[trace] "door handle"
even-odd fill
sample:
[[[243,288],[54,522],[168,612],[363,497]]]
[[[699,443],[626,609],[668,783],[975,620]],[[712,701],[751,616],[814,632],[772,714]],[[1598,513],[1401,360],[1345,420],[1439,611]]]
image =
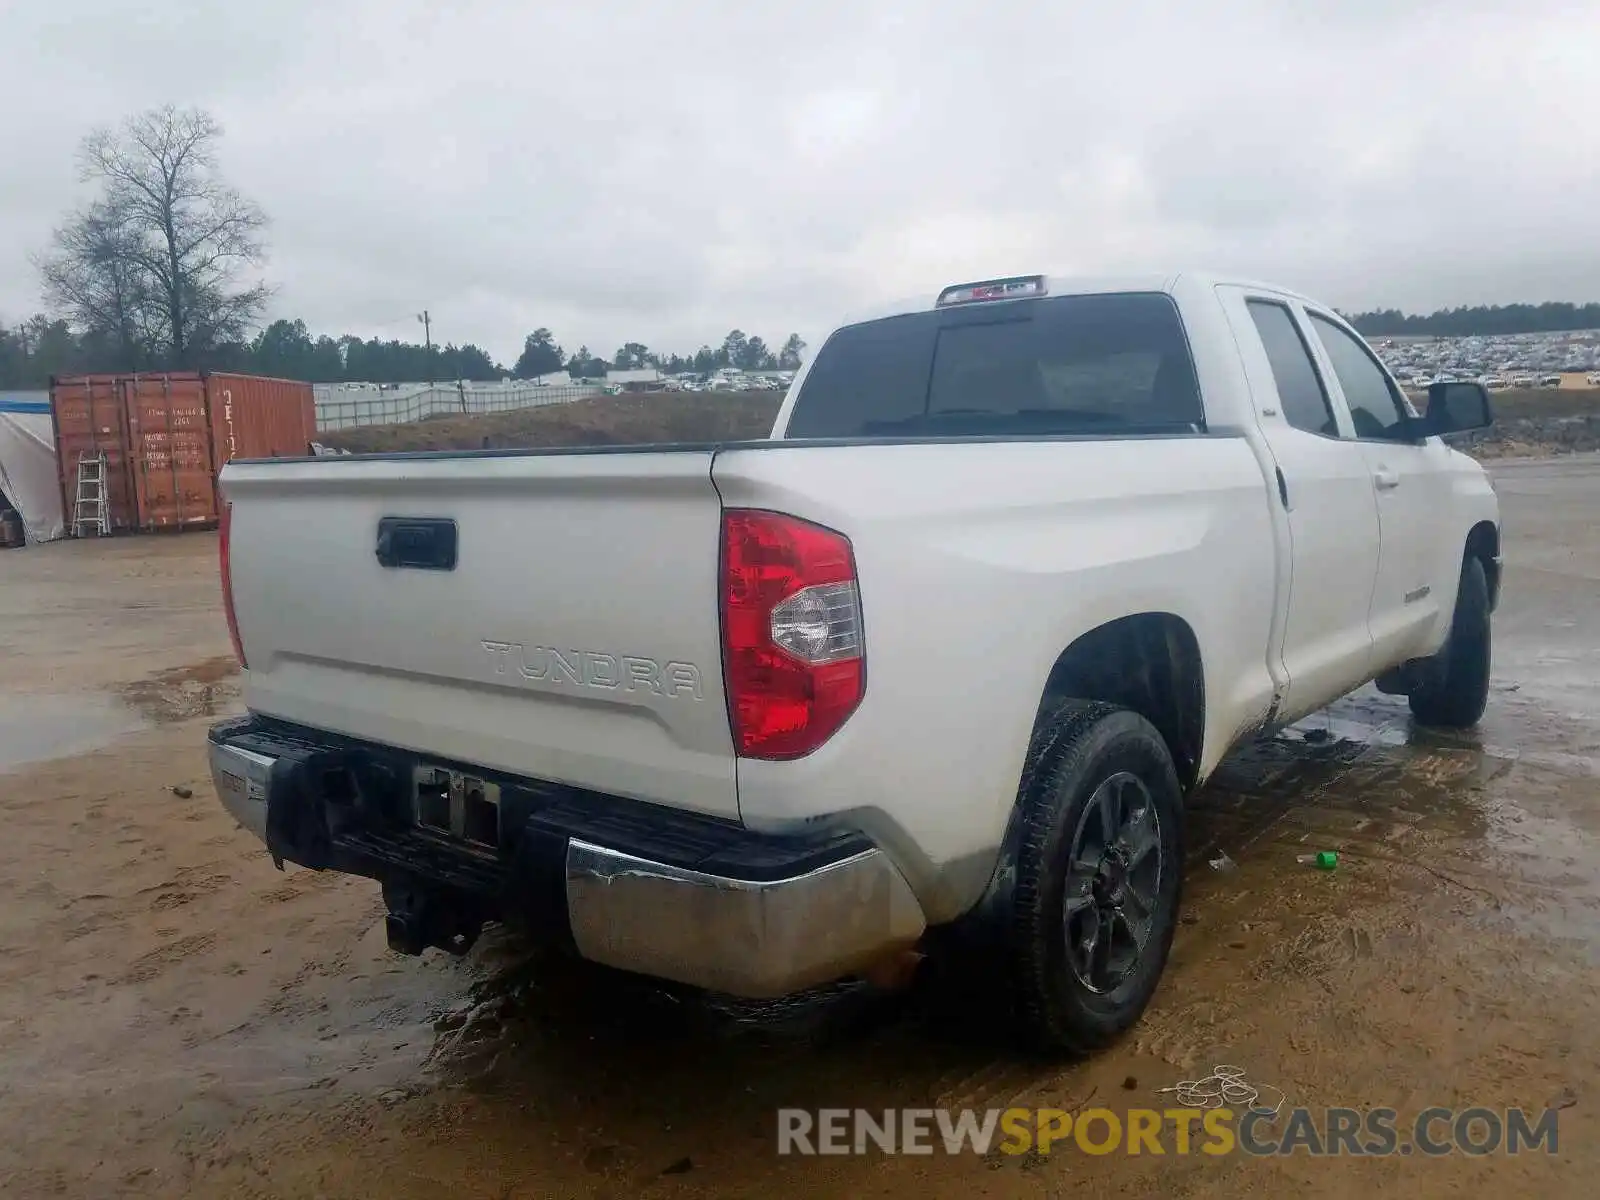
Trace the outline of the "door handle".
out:
[[[453,571],[457,561],[458,531],[453,519],[384,517],[380,521],[375,555],[382,567]]]
[[[1397,488],[1400,484],[1400,477],[1398,473],[1386,468],[1378,468],[1373,471],[1373,477],[1376,488],[1380,490],[1391,490]]]

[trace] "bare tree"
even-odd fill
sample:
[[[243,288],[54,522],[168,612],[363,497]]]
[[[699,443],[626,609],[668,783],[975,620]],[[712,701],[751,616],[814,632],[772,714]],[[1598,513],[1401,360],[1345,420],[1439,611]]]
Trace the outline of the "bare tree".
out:
[[[146,279],[137,262],[138,240],[123,214],[103,200],[76,214],[56,230],[51,251],[34,259],[43,280],[46,303],[70,316],[88,338],[114,348],[121,362],[136,368],[150,352],[156,332],[150,324],[152,305]]]
[[[222,129],[208,113],[169,106],[136,115],[118,128],[91,132],[80,148],[80,177],[101,184],[101,198],[57,229],[51,251],[38,262],[49,296],[83,326],[114,335],[125,348],[137,343],[176,366],[192,366],[197,355],[220,343],[239,340],[258,317],[270,293],[266,285],[242,283],[240,276],[263,260],[266,219],[260,209],[221,179],[213,153]]]

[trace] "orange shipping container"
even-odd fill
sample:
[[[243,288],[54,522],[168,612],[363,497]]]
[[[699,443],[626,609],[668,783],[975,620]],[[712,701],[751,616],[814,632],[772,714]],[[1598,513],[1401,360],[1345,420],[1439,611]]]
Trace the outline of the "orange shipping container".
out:
[[[80,454],[106,453],[110,523],[113,531],[174,529],[215,524],[218,518],[217,473],[232,458],[300,456],[309,453],[315,430],[314,397],[309,384],[247,376],[200,373],[162,373],[60,377],[52,381],[51,392],[64,510],[71,526]]]
[[[157,376],[136,376],[120,382],[128,437],[125,459],[130,475],[138,529],[163,529],[215,523],[218,513],[204,381],[200,377],[165,374]]]
[[[206,376],[213,435],[214,457],[217,470],[235,458],[297,457],[307,455],[316,434],[316,415],[313,389],[310,384],[262,377],[219,373]]]
[[[63,500],[63,511],[68,531],[72,533],[77,472],[80,456],[104,453],[106,460],[105,490],[112,530],[134,528],[136,511],[128,465],[127,412],[121,380],[113,376],[81,376],[51,380],[51,406]]]

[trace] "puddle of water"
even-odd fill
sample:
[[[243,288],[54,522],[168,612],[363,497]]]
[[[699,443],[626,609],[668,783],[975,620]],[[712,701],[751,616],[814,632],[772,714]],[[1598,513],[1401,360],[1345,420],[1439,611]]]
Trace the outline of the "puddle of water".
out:
[[[230,656],[222,656],[164,671],[124,686],[121,690],[123,700],[155,724],[169,724],[200,716],[214,716],[226,710],[238,695],[237,666]]]
[[[138,714],[113,697],[94,693],[72,694],[0,694],[0,773],[28,764],[84,753],[100,748],[125,735],[143,728],[145,723]]]
[[[1264,850],[1281,869],[1256,882],[1293,878],[1287,855],[1296,840],[1333,845],[1356,861],[1373,856],[1429,872],[1453,889],[1474,892],[1489,900],[1495,924],[1568,942],[1590,961],[1600,961],[1600,823],[1592,806],[1600,765],[1587,729],[1500,701],[1474,731],[1424,730],[1408,720],[1401,701],[1359,694],[1240,754],[1219,773],[1222,794],[1201,796],[1199,831],[1236,850]],[[1230,790],[1252,794],[1247,816],[1228,803]]]

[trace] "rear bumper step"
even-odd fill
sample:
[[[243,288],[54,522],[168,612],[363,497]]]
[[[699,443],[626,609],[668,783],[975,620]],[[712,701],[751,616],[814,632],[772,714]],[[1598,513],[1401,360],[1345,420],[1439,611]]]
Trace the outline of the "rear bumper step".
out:
[[[596,963],[741,996],[770,998],[849,975],[920,939],[926,921],[905,879],[884,852],[859,834],[830,833],[806,838],[760,835],[712,818],[528,780],[490,776],[500,789],[501,845],[493,851],[418,828],[410,818],[408,787],[418,761],[414,755],[255,719],[214,726],[210,740],[211,771],[220,800],[237,821],[264,842],[275,859],[382,880],[386,893],[429,896],[431,904],[459,910],[468,924],[487,919],[519,918]],[[418,933],[420,916],[391,911],[391,941],[410,952],[432,943]]]

